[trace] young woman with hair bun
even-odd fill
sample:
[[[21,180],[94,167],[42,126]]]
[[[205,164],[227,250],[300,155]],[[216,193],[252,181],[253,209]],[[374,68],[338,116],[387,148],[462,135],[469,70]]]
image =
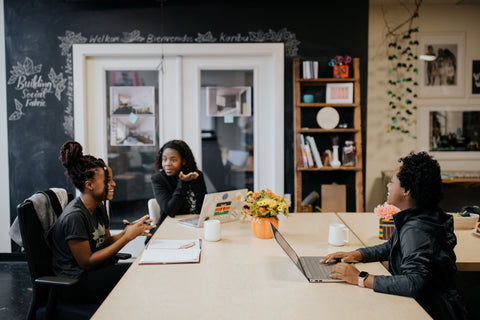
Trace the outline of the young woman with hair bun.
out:
[[[57,221],[52,231],[53,270],[57,276],[78,279],[78,283],[68,288],[62,288],[59,296],[63,299],[77,302],[96,303],[100,304],[110,292],[129,267],[129,263],[114,263],[114,257],[125,245],[138,236],[150,236],[149,230],[153,228],[147,215],[127,225],[121,233],[111,236],[109,226],[109,219],[106,209],[106,201],[113,199],[115,183],[113,179],[112,170],[106,165],[102,159],[89,155],[84,155],[82,146],[77,141],[66,141],[61,148],[59,157],[65,169],[65,174],[82,194],[69,203]]]

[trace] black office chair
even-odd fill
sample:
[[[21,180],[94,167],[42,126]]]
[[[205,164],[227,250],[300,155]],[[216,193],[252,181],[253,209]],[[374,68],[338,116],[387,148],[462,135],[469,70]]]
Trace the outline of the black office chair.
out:
[[[50,248],[44,235],[44,230],[33,205],[32,201],[26,200],[17,206],[18,219],[20,230],[32,281],[33,294],[28,314],[28,320],[39,319],[67,319],[71,320],[78,319],[90,319],[99,306],[95,304],[66,303],[57,298],[56,288],[74,285],[77,281],[76,279],[62,278],[54,276],[51,262],[52,260],[52,253]],[[45,201],[50,200],[50,204],[54,210],[55,214],[59,216],[62,210],[55,195],[50,191],[43,191],[50,198]],[[128,254],[120,254],[116,259],[127,259],[132,256]]]

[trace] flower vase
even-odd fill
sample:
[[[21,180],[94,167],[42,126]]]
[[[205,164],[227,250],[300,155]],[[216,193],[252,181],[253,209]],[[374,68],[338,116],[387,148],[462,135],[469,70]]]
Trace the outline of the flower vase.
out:
[[[270,224],[271,223],[278,229],[279,224],[279,220],[274,217],[252,217],[250,224],[251,224],[251,229],[253,233],[257,238],[264,239],[272,239],[273,235]]]
[[[331,167],[336,168],[340,167],[341,164],[339,160],[338,147],[339,149],[338,145],[334,145],[332,146],[333,150],[333,158],[331,163]]]
[[[386,219],[380,218],[379,221],[379,239],[388,240],[391,236],[395,227],[394,220],[392,219]]]

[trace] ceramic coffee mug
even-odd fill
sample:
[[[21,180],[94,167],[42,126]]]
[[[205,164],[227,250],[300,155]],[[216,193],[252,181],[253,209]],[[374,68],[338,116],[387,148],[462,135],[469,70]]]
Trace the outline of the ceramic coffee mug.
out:
[[[349,242],[349,229],[343,224],[337,223],[333,223],[335,224],[330,224],[329,229],[328,243],[335,246],[341,246]]]
[[[204,236],[205,240],[210,241],[217,241],[221,239],[221,229],[220,227],[221,225],[219,220],[210,219],[205,221],[204,222]]]

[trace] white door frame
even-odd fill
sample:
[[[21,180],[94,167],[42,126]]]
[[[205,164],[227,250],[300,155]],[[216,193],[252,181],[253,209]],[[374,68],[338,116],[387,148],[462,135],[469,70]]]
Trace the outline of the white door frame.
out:
[[[284,185],[284,50],[283,43],[239,44],[212,43],[214,44],[79,44],[73,45],[74,103],[74,115],[75,139],[82,144],[87,152],[106,159],[106,145],[99,145],[93,141],[107,141],[105,136],[92,135],[91,131],[98,126],[105,126],[105,118],[96,118],[94,123],[88,120],[88,105],[105,105],[105,98],[92,101],[89,89],[92,78],[88,78],[87,63],[97,60],[104,60],[99,65],[114,64],[116,59],[141,59],[149,62],[153,70],[164,59],[166,71],[160,82],[160,98],[159,102],[160,112],[160,144],[173,138],[183,139],[191,146],[196,159],[201,160],[200,109],[200,70],[221,69],[219,61],[223,59],[230,59],[231,69],[248,68],[255,71],[253,104],[255,108],[254,139],[255,156],[254,161],[255,170],[254,183],[255,188],[269,188],[278,193],[283,195]],[[99,73],[94,79],[100,86],[95,86],[94,90],[106,90],[105,76]],[[104,74],[105,69],[97,68]],[[138,69],[146,69],[142,64]],[[168,114],[163,106],[168,106]]]

